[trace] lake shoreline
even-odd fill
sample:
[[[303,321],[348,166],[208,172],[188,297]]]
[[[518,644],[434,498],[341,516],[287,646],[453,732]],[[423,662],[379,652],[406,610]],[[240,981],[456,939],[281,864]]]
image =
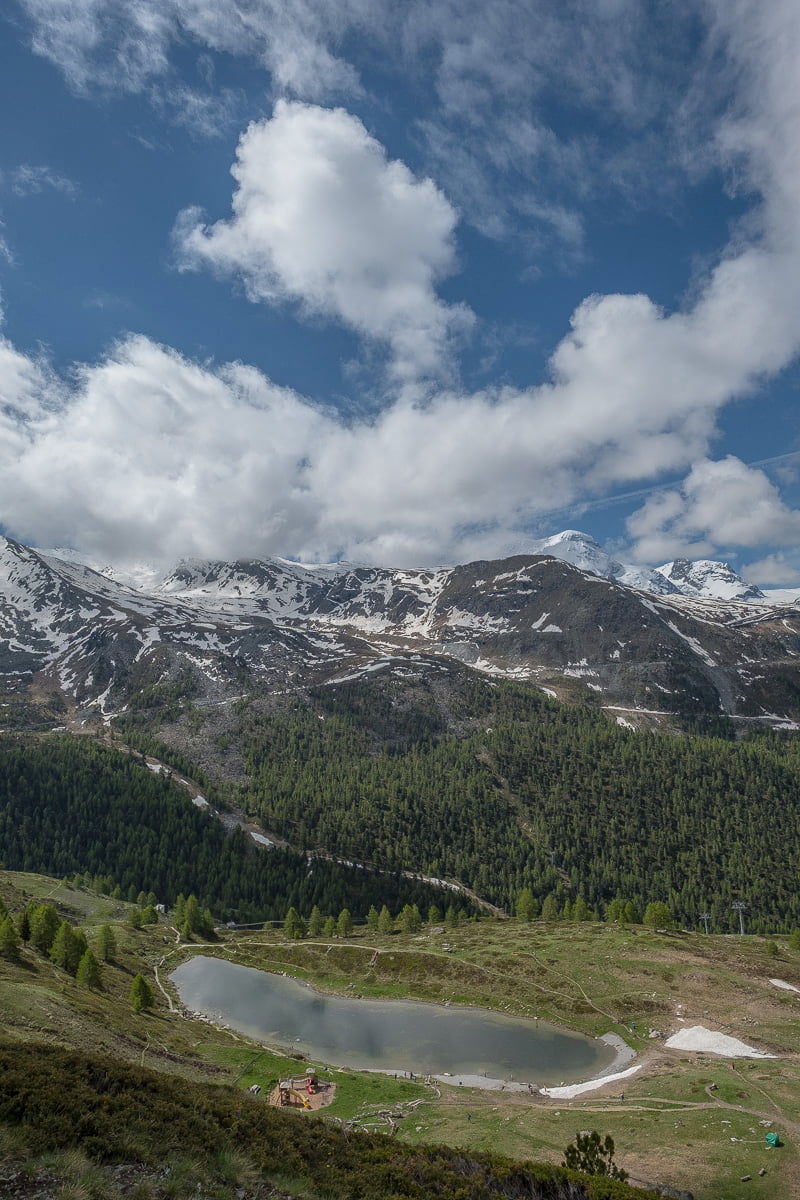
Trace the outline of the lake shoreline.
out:
[[[587,1035],[539,1018],[506,1013],[480,1005],[421,999],[416,997],[372,997],[347,995],[296,977],[290,972],[246,965],[212,954],[192,955],[194,963],[201,958],[278,980],[285,980],[319,996],[346,1002],[355,1001],[368,1007],[394,1005],[408,1009],[420,1007],[461,1016],[470,1014],[523,1024],[532,1032],[554,1035],[558,1039],[604,1042],[604,1051],[600,1056],[602,1061],[609,1049],[613,1051],[613,1059],[600,1069],[596,1063],[585,1062],[583,1074],[575,1063],[570,1066],[543,1062],[522,1054],[518,1066],[504,1062],[501,1075],[496,1069],[476,1072],[475,1066],[465,1063],[463,1073],[455,1065],[447,1071],[446,1062],[437,1070],[428,1068],[423,1060],[378,1066],[365,1062],[340,1062],[337,1066],[341,1069],[391,1075],[400,1078],[430,1078],[450,1086],[464,1086],[490,1091],[501,1090],[539,1094],[550,1080],[555,1084],[562,1072],[569,1078],[589,1074],[593,1080],[613,1075],[625,1063],[635,1056],[635,1052],[617,1034],[609,1033],[590,1039]],[[183,994],[175,976],[189,964],[184,960],[169,977],[184,1005],[207,1021],[237,1030],[261,1044],[272,1046],[280,1053],[298,1055],[303,1038],[287,1043],[282,1037],[268,1038],[249,1023],[231,1022],[230,1014],[221,1011],[217,1003],[203,1009]],[[330,1061],[333,1056],[324,1050],[308,1048],[304,1056],[310,1061]],[[277,1030],[281,1025],[270,1026]]]
[[[556,1098],[574,1089],[589,1090],[620,1078],[624,1078],[639,1070],[642,1064],[621,1071],[620,1069],[637,1056],[635,1051],[617,1034],[610,1032],[598,1038],[610,1046],[616,1051],[614,1061],[589,1080],[574,1084],[556,1088],[538,1086],[532,1082],[509,1079],[494,1079],[479,1075],[456,1075],[452,1073],[434,1074],[430,1077],[449,1086],[462,1086],[490,1091],[523,1092]]]

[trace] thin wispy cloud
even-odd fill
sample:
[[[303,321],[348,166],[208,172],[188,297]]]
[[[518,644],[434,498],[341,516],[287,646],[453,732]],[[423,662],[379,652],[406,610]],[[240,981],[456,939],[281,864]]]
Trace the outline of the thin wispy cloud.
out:
[[[38,194],[49,189],[62,193],[71,198],[75,197],[79,190],[76,184],[70,179],[45,165],[35,165],[23,162],[8,173],[9,185],[14,194],[19,197],[25,197]]]

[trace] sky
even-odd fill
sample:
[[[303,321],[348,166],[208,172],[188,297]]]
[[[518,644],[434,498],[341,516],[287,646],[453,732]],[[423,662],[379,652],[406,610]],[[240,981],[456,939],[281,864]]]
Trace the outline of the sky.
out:
[[[622,560],[657,565],[677,557],[724,559],[762,587],[800,584],[800,5],[787,0],[403,0],[11,0],[0,12],[0,531],[33,545],[71,547],[92,561],[121,564],[276,555],[316,563],[341,559],[390,566],[449,564],[516,554],[566,527],[584,530]]]

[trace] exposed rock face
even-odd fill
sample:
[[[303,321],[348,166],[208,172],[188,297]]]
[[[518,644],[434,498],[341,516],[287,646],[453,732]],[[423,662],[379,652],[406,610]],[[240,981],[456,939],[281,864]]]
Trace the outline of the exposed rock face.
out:
[[[528,555],[437,570],[393,570],[340,564],[310,567],[277,559],[183,563],[148,587],[133,587],[58,554],[33,550],[9,539],[0,539],[0,683],[8,695],[49,687],[69,705],[114,714],[145,688],[189,675],[195,694],[208,703],[223,703],[253,688],[275,692],[411,664],[467,663],[483,671],[533,682],[567,698],[576,692],[610,708],[669,713],[720,712],[784,722],[800,717],[800,615],[796,607],[781,607],[758,600],[692,598],[675,591],[657,597],[549,555]],[[672,564],[675,574],[699,589],[720,564]]]

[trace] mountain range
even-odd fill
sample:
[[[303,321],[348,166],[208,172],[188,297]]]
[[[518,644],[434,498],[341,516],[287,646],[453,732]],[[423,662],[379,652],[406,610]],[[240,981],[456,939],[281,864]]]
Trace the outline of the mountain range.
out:
[[[537,544],[537,553],[434,569],[390,569],[349,564],[305,565],[277,558],[225,561],[185,560],[165,573],[118,576],[110,569],[81,563],[71,551],[32,549],[8,538],[0,540],[0,727],[15,727],[35,719],[99,717],[107,721],[125,710],[143,690],[190,676],[194,695],[208,708],[222,708],[255,686],[262,693],[277,693],[382,673],[401,675],[439,671],[464,664],[486,674],[531,682],[559,699],[587,701],[607,709],[622,723],[642,727],[719,716],[791,727],[800,716],[800,603],[778,603],[720,562],[677,560],[654,570],[618,563],[585,534],[570,530]]]

